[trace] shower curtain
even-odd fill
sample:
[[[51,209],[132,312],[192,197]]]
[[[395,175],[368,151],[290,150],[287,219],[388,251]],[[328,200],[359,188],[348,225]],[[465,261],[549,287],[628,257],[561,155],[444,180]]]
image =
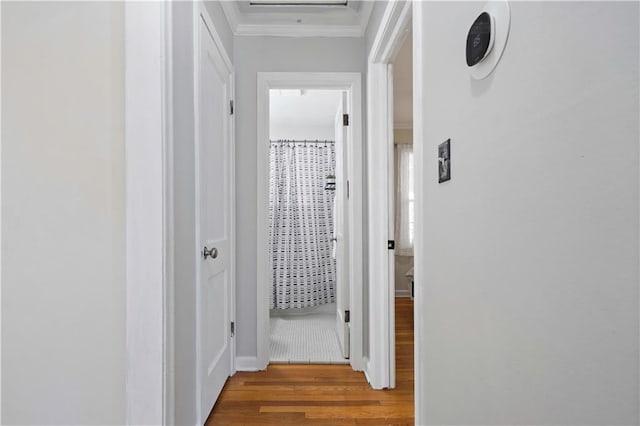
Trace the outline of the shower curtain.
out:
[[[272,284],[271,309],[285,309],[310,307],[335,302],[336,261],[332,256],[333,208],[334,191],[324,189],[328,175],[335,174],[335,153],[334,144],[329,142],[289,141],[272,141],[270,145],[270,196],[269,205],[270,233],[269,238],[272,267]]]

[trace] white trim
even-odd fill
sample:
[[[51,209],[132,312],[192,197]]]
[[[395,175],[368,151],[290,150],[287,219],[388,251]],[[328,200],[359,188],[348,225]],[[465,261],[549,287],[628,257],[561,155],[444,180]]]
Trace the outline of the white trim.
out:
[[[162,3],[126,3],[124,11],[125,21],[125,108],[126,250],[126,424],[161,424],[167,420],[165,407],[167,367],[165,363],[166,347],[165,311],[167,276],[166,252],[167,244],[165,185],[167,181],[166,160],[167,129],[166,92],[166,72],[164,58],[166,51],[166,10]]]
[[[233,375],[237,372],[236,359],[237,324],[236,311],[236,292],[237,288],[236,281],[237,268],[236,253],[236,211],[237,207],[236,196],[236,150],[235,127],[235,111],[230,117],[230,131],[231,145],[230,154],[231,158],[230,162],[231,208],[230,222],[231,230],[229,249],[232,254],[230,261],[230,279],[232,284],[231,295],[230,319],[236,326],[235,334],[232,337],[232,343],[230,352],[231,362],[231,367],[230,374]],[[231,89],[230,100],[235,103],[235,74],[233,68],[231,68],[230,85]]]
[[[2,244],[0,244],[0,425],[2,422],[2,382],[2,328],[2,271]],[[0,241],[2,241],[2,207],[2,202],[1,191],[2,186],[1,182],[2,170],[1,163],[2,165],[2,139],[0,135]],[[0,45],[0,82],[2,81],[2,53],[1,42]],[[2,34],[2,7],[0,4],[0,34]],[[0,102],[0,129],[2,129],[2,102]],[[0,84],[0,99],[2,99],[2,85]]]
[[[193,176],[194,182],[194,222],[195,226],[194,233],[194,246],[192,247],[193,265],[195,272],[195,292],[196,296],[194,301],[195,321],[195,364],[194,368],[195,378],[195,392],[196,424],[204,424],[204,419],[200,418],[201,414],[202,398],[202,383],[200,371],[201,362],[200,323],[200,305],[198,297],[201,277],[200,264],[200,195],[199,136],[199,80],[200,24],[200,10],[202,6],[199,1],[192,2],[192,13],[193,79],[193,115],[194,125],[193,129],[194,135],[194,172]]]
[[[362,224],[363,203],[362,123],[361,73],[284,73],[258,73],[257,80],[258,98],[257,117],[257,271],[257,360],[259,369],[265,369],[269,360],[269,305],[270,269],[268,239],[268,193],[269,177],[268,173],[269,107],[269,89],[299,88],[344,90],[348,92],[348,106],[352,124],[349,128],[350,151],[356,155],[348,155],[348,169],[350,185],[350,194],[348,214],[349,228],[349,266],[351,322],[350,363],[354,370],[363,370],[363,311],[362,307],[363,293],[363,226],[351,226],[351,224]]]
[[[238,356],[235,360],[235,364],[237,371],[251,372],[255,372],[260,370],[258,362],[257,357],[252,357]]]
[[[163,418],[163,424],[175,424],[175,280],[174,191],[174,181],[173,130],[173,59],[172,39],[173,35],[172,18],[172,4],[168,1],[164,6],[164,25],[165,29],[164,48],[165,65],[163,69],[163,100],[164,110],[163,114],[165,138],[164,149],[164,166],[165,170],[164,193],[164,233],[163,237],[165,244],[164,257],[165,267],[164,271],[165,283],[163,295],[164,329],[164,372],[163,399],[164,403]]]
[[[392,272],[394,258],[387,248],[387,240],[392,239],[393,233],[389,208],[389,202],[392,198],[391,186],[393,178],[388,172],[393,150],[393,95],[390,76],[391,64],[407,35],[407,31],[411,21],[413,2],[405,0],[390,1],[385,10],[368,59],[367,73],[368,151],[367,162],[368,178],[367,188],[385,188],[381,191],[369,191],[368,217],[369,231],[369,312],[376,312],[369,319],[369,339],[370,345],[368,374],[372,381],[372,386],[377,389],[395,387],[395,285]],[[380,173],[381,169],[388,173]]]
[[[269,304],[267,290],[268,277],[270,277],[270,267],[268,241],[268,184],[269,180],[268,149],[266,141],[269,141],[269,83],[263,73],[258,73],[257,78],[257,187],[257,237],[257,275],[256,280],[257,304],[256,308],[257,314],[257,359],[258,369],[265,370],[269,362],[269,337],[270,333],[269,318]]]
[[[387,230],[387,239],[395,241],[395,180],[394,176],[395,168],[394,154],[395,150],[393,120],[394,115],[393,66],[389,63],[386,70],[387,74],[386,86],[387,92],[386,131],[387,136],[386,143],[386,179],[387,197],[386,208]],[[386,307],[388,318],[387,324],[388,334],[387,338],[388,354],[388,380],[387,387],[393,389],[396,385],[395,356],[396,355],[395,338],[395,249],[393,250],[386,250],[387,256],[386,267],[387,265],[387,299]]]
[[[424,29],[422,16],[424,12],[423,5],[418,1],[414,7],[413,20],[413,92],[420,94],[424,93],[423,77],[426,66],[426,56],[423,50]],[[424,115],[424,102],[422,96],[414,96],[413,105],[414,127],[413,131],[414,145],[414,169],[415,173],[414,180],[416,188],[425,188],[426,174],[424,170],[425,160],[423,119]],[[424,314],[422,305],[423,297],[423,265],[418,261],[414,266],[414,360],[422,360],[422,346],[425,342]],[[425,397],[426,393],[422,379],[423,374],[423,362],[414,362],[414,374],[415,424],[427,424]],[[414,247],[414,259],[423,259],[423,243],[425,237],[423,224],[421,220],[417,220],[415,224]],[[417,190],[415,196],[415,218],[424,218],[423,192]]]
[[[200,241],[201,235],[200,228],[201,224],[200,211],[200,132],[199,117],[200,109],[199,98],[200,90],[199,85],[200,71],[200,18],[204,22],[222,59],[225,70],[229,77],[229,100],[233,99],[234,72],[233,65],[206,7],[202,1],[195,1],[193,5],[193,56],[194,78],[193,82],[194,122],[195,185],[195,242],[194,253],[196,277],[196,301],[199,300],[201,275],[200,266],[200,250],[204,244]],[[236,294],[235,251],[236,244],[235,236],[235,166],[234,115],[228,115],[225,134],[230,140],[230,149],[228,161],[230,165],[229,173],[231,189],[230,195],[229,218],[230,233],[229,238],[230,263],[229,267],[230,271],[231,292],[229,296],[230,312],[230,321],[235,321],[235,298]],[[207,420],[199,418],[202,411],[202,375],[200,369],[202,365],[201,352],[200,304],[196,302],[196,377],[196,416],[199,424],[203,424]],[[231,338],[229,355],[230,375],[234,375],[236,368],[236,340],[235,336]]]
[[[392,62],[399,51],[399,49],[407,35],[406,30],[409,23],[411,22],[413,1],[405,0],[393,0],[388,3],[382,18],[368,57],[368,63],[371,64],[381,63],[388,64]]]
[[[290,13],[264,14],[253,16],[241,12],[237,3],[233,1],[222,1],[221,5],[233,34],[239,36],[267,36],[290,37],[364,37],[373,7],[373,2],[366,1],[362,2],[358,18],[351,23],[324,23],[320,22],[310,23],[281,23],[289,21],[298,16]],[[305,15],[302,21],[319,20],[323,17],[319,15]]]

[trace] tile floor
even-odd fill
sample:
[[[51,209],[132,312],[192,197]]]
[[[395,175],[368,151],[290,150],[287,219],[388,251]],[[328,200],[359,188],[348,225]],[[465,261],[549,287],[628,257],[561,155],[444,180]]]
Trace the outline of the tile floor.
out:
[[[336,321],[335,308],[332,312],[325,308],[319,311],[306,314],[284,315],[272,315],[270,319],[271,334],[270,339],[270,362],[275,363],[308,364],[348,364],[349,360],[342,357],[336,331]]]

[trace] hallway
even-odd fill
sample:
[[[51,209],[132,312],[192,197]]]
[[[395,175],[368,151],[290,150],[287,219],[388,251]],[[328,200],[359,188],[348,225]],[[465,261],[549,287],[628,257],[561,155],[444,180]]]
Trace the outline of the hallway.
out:
[[[254,373],[240,372],[228,380],[207,422],[206,426],[217,425],[263,424],[294,425],[308,424],[317,425],[414,425],[414,363],[413,302],[408,298],[396,298],[396,338],[397,388],[392,390],[372,390],[362,373],[353,371],[350,366],[324,365],[270,365],[266,371]]]

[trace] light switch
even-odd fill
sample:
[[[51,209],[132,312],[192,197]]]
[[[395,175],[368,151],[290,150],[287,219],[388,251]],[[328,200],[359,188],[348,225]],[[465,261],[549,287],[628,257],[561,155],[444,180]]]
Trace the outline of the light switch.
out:
[[[450,138],[445,141],[438,146],[438,159],[439,167],[438,165],[439,175],[439,183],[447,181],[451,179],[451,163],[450,142]]]

